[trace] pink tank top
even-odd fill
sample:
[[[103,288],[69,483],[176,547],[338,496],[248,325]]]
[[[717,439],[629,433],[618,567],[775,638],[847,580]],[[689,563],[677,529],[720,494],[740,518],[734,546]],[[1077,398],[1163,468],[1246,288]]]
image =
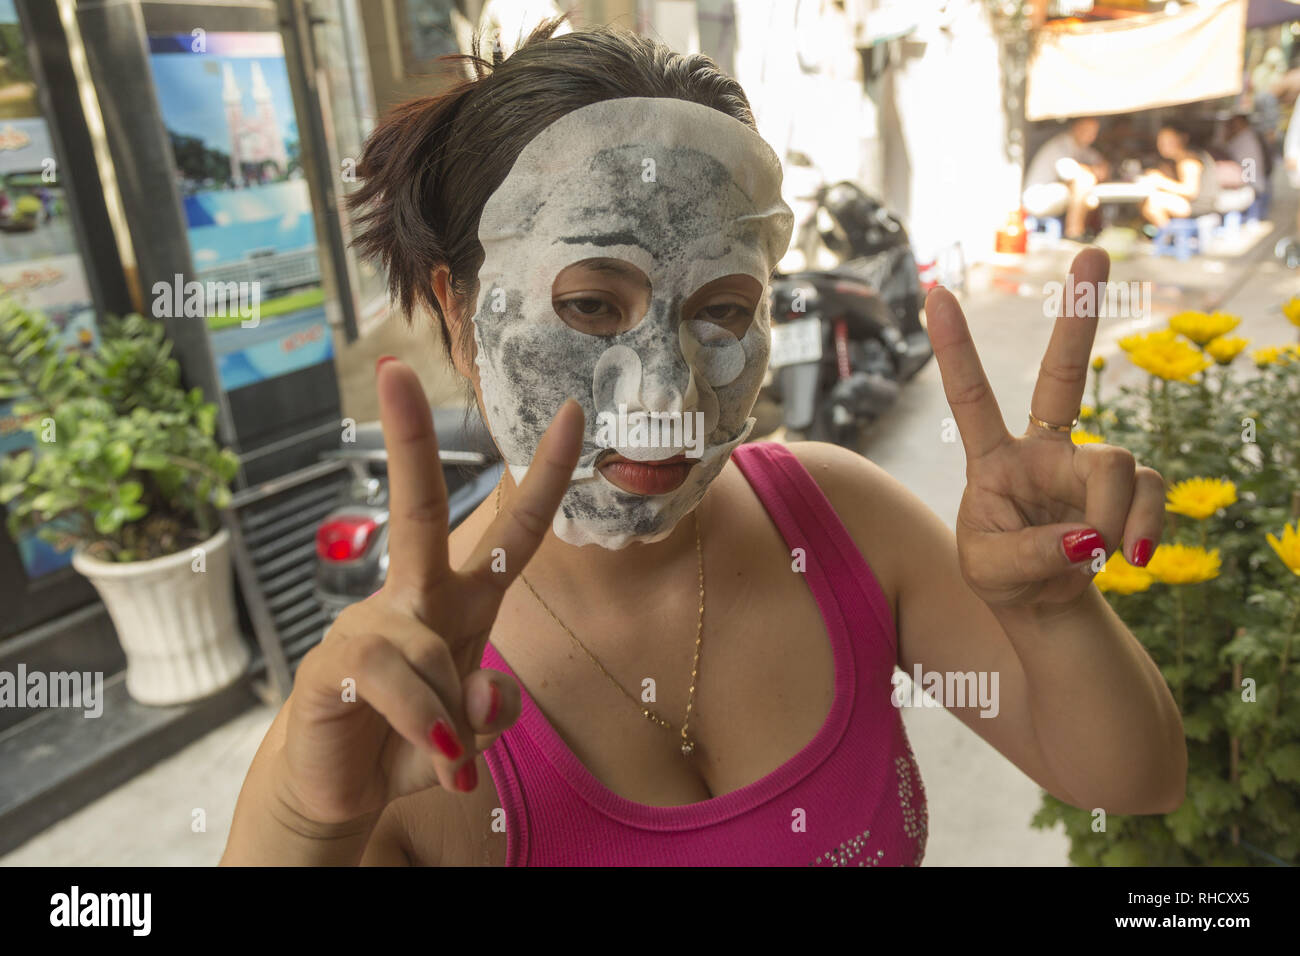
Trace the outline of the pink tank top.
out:
[[[814,480],[786,447],[769,442],[737,447],[732,456],[791,549],[801,548],[806,558],[806,580],[820,608],[834,656],[834,698],[827,719],[815,737],[786,764],[741,789],[701,802],[667,808],[636,803],[611,792],[585,769],[522,687],[522,716],[484,755],[503,805],[507,838],[507,866],[582,866],[803,866],[920,865],[929,825],[924,791],[899,712],[891,701],[897,634],[887,599],[854,542]],[[514,674],[490,643],[482,659],[483,666]]]

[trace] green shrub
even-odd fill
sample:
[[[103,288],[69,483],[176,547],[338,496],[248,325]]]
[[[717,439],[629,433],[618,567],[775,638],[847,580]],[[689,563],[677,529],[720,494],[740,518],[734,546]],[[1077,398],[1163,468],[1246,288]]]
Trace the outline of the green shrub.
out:
[[[1170,484],[1165,537],[1146,569],[1133,568],[1118,554],[1095,581],[1160,668],[1181,708],[1189,755],[1187,800],[1173,813],[1153,816],[1108,816],[1104,832],[1094,831],[1094,814],[1046,796],[1033,824],[1043,829],[1062,822],[1071,842],[1070,860],[1079,865],[1242,865],[1300,861],[1300,644],[1300,545],[1285,527],[1300,514],[1300,354],[1294,345],[1256,350],[1254,373],[1234,376],[1231,362],[1247,343],[1215,336],[1198,348],[1165,332],[1121,342],[1132,360],[1150,373],[1144,387],[1122,387],[1114,401],[1104,401],[1101,360],[1094,360],[1094,407],[1083,410],[1088,432],[1133,451],[1139,461],[1158,469]],[[1233,316],[1176,315],[1170,324],[1195,340],[1233,323]],[[1198,571],[1196,583],[1176,583],[1181,572]]]

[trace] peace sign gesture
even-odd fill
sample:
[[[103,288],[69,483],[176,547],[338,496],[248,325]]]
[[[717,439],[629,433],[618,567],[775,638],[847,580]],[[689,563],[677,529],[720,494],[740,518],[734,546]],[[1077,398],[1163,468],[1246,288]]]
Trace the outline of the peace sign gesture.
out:
[[[476,789],[475,757],[519,717],[520,689],[507,675],[479,667],[503,594],[538,548],[572,476],[580,452],[584,423],[581,407],[571,400],[561,408],[542,440],[520,488],[490,526],[463,567],[453,571],[448,560],[449,507],[430,410],[416,374],[401,362],[381,360],[377,376],[389,477],[389,570],[382,590],[344,611],[324,638],[302,661],[296,678],[278,770],[280,787],[293,811],[312,823],[335,824],[356,820],[401,796],[437,785],[464,792]],[[492,559],[498,548],[507,556],[504,570]]]
[[[1164,523],[1164,481],[1155,470],[1138,466],[1129,450],[1104,444],[1074,445],[1069,426],[1076,420],[1084,392],[1097,319],[1064,313],[1057,318],[1040,370],[1030,407],[1031,422],[1020,438],[1009,434],[957,301],[947,290],[937,289],[926,300],[927,325],[946,394],[967,455],[967,481],[955,527],[960,565],[969,587],[990,606],[1062,604],[1079,597],[1091,584],[1093,572],[1122,544],[1129,562],[1144,566],[1159,541]],[[1071,266],[1075,289],[1086,283],[1106,283],[1110,261],[1103,251],[1093,248],[1080,253]],[[1098,285],[1094,302],[1100,301],[1105,285]]]

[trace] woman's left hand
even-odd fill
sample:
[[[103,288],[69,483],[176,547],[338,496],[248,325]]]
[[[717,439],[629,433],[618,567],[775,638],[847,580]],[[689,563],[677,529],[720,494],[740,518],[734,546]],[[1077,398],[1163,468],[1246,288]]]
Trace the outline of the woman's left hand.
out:
[[[1164,521],[1165,486],[1160,473],[1138,465],[1129,450],[1100,443],[1074,445],[1067,426],[1077,419],[1086,384],[1097,321],[1095,306],[1091,317],[1079,317],[1063,306],[1042,361],[1029,412],[1039,420],[1064,427],[1054,431],[1030,422],[1022,437],[1009,434],[956,299],[944,289],[935,289],[926,300],[927,326],[947,395],[967,456],[967,481],[955,528],[961,571],[972,590],[992,607],[1019,605],[1063,605],[1082,597],[1106,558],[1123,543],[1125,556],[1135,565],[1145,565],[1160,540]],[[1071,266],[1076,291],[1085,283],[1098,283],[1093,303],[1103,301],[1110,260],[1101,249],[1082,251]]]

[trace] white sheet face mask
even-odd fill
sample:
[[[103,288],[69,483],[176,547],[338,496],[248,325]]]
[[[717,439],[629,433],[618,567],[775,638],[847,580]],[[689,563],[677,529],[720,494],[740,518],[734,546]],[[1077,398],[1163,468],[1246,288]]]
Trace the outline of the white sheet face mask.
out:
[[[710,107],[671,98],[620,98],[587,106],[562,117],[529,142],[483,210],[478,237],[485,251],[474,323],[481,391],[490,428],[516,483],[522,480],[544,431],[567,398],[577,399],[587,419],[579,463],[553,523],[556,535],[572,545],[594,544],[611,549],[663,539],[692,510],[755,423],[750,415],[765,373],[770,348],[768,276],[789,245],[794,218],[780,196],[781,167],[775,153],[750,127]],[[645,315],[628,317],[616,334],[598,335],[569,326],[557,313],[551,297],[556,278],[566,267],[591,259],[613,259],[638,269],[650,282]],[[683,315],[685,301],[710,281],[733,275],[751,276],[763,288],[751,322],[740,338],[702,313]],[[630,460],[657,460],[681,453],[696,461],[683,484],[667,494],[638,495],[612,485],[594,466],[610,449]]]

